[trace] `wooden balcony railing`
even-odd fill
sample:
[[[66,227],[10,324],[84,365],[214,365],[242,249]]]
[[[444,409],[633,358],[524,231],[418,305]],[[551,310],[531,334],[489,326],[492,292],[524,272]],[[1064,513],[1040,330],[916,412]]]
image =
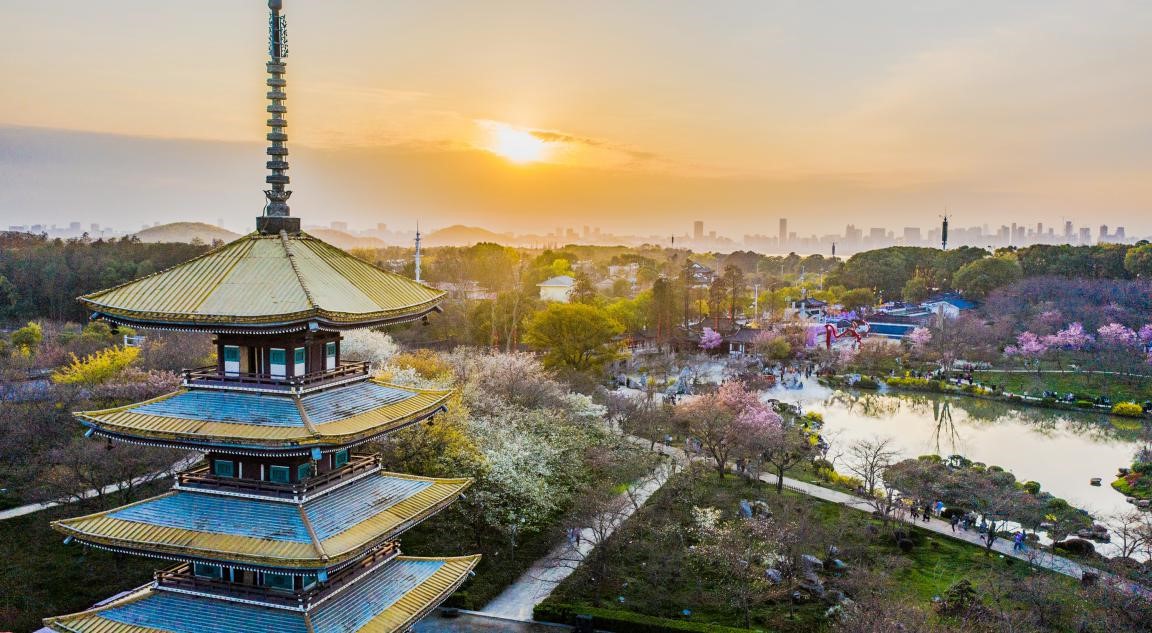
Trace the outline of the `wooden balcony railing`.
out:
[[[395,540],[383,544],[364,558],[333,573],[325,583],[318,583],[308,589],[279,589],[201,577],[193,574],[193,563],[184,563],[169,569],[154,572],[154,582],[158,589],[170,589],[253,601],[276,606],[300,609],[306,609],[318,603],[341,587],[351,584],[381,563],[399,555],[399,544]]]
[[[341,361],[336,368],[306,374],[299,376],[275,376],[271,374],[246,372],[224,373],[216,365],[183,370],[183,385],[194,386],[225,389],[230,388],[238,388],[255,391],[303,393],[363,377],[369,375],[370,363],[358,361]]]
[[[299,500],[332,486],[380,466],[380,457],[372,454],[351,454],[348,463],[341,467],[309,478],[303,481],[286,484],[239,478],[219,477],[212,474],[207,464],[192,468],[177,475],[177,482],[179,486],[187,488],[202,488],[285,499]]]

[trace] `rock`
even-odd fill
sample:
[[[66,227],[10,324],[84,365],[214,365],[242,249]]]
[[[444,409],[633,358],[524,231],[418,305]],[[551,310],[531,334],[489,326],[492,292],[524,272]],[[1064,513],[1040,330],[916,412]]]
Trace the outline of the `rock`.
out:
[[[1136,500],[1137,507],[1142,508],[1148,508],[1152,505],[1152,501],[1146,499]]]
[[[819,558],[809,554],[805,554],[801,556],[801,561],[806,571],[823,568],[824,564]]]
[[[838,605],[847,599],[845,594],[839,590],[828,590],[824,596],[824,600],[831,605]]]
[[[1130,472],[1131,472],[1129,468],[1122,467],[1118,469],[1118,477],[1124,477],[1130,474]]]
[[[897,545],[902,551],[906,553],[911,552],[914,547],[914,543],[910,540],[905,538],[898,541]]]
[[[1082,572],[1081,583],[1084,587],[1095,585],[1100,577],[1098,572],[1086,570]]]
[[[1133,497],[1125,497],[1125,501],[1130,504],[1135,504],[1137,500]]]
[[[1095,547],[1091,541],[1078,538],[1071,538],[1053,544],[1054,549],[1061,550],[1083,556],[1090,556],[1095,554]]]
[[[1095,478],[1091,478],[1090,481],[1090,485],[1095,486],[1101,486],[1102,484],[1102,478],[1097,477]]]
[[[765,577],[773,583],[778,584],[782,583],[783,579],[782,571],[774,568],[770,568],[765,571]]]

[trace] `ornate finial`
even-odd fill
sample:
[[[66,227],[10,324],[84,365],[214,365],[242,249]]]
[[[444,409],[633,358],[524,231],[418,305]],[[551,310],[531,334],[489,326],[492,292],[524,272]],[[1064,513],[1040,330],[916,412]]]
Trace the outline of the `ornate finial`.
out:
[[[290,218],[290,210],[287,202],[292,192],[285,189],[290,180],[286,172],[289,166],[287,161],[288,151],[285,145],[287,140],[285,115],[286,85],[285,75],[286,65],[283,60],[287,55],[286,19],[279,13],[283,5],[282,0],[269,0],[269,61],[267,65],[268,78],[266,82],[269,89],[266,96],[269,101],[267,111],[272,117],[266,122],[270,130],[266,137],[270,144],[266,151],[269,159],[265,166],[271,173],[266,176],[266,183],[272,187],[265,191],[267,202],[263,215],[257,221],[259,232],[276,234],[283,230],[292,233],[299,232],[300,223],[298,218]]]

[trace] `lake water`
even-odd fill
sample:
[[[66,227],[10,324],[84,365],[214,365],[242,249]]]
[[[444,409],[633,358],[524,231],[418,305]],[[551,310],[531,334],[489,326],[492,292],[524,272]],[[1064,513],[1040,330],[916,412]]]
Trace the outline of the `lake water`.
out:
[[[764,395],[825,415],[824,433],[833,444],[832,456],[856,440],[877,436],[890,437],[906,458],[913,458],[923,454],[958,455],[1012,472],[1019,481],[1036,480],[1043,489],[1099,517],[1129,510],[1133,507],[1108,485],[1114,478],[1118,467],[1130,465],[1138,444],[1136,433],[1116,431],[1106,415],[1026,407],[1014,408],[999,402],[956,396],[830,389],[809,379],[801,390],[770,389]],[[1092,477],[1102,477],[1104,485],[1096,488],[1089,483]]]

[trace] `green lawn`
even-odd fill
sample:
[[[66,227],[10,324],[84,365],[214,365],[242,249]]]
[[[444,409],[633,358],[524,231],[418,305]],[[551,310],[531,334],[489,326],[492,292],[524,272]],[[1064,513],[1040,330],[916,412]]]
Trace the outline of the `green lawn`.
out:
[[[886,599],[913,604],[931,614],[931,600],[964,578],[978,587],[1008,587],[1032,575],[1052,576],[1058,585],[1070,590],[1076,584],[1070,579],[1038,570],[971,545],[904,526],[917,544],[908,554],[896,547],[889,531],[865,513],[788,492],[778,497],[773,489],[762,484],[752,485],[731,476],[721,480],[711,471],[686,484],[684,474],[678,475],[658,493],[594,555],[593,563],[579,569],[558,587],[548,603],[588,605],[680,620],[684,609],[692,610],[689,621],[729,626],[741,626],[740,612],[714,594],[689,571],[684,529],[691,524],[691,507],[716,507],[733,518],[740,499],[763,499],[773,511],[796,516],[797,528],[811,538],[809,552],[822,558],[827,545],[840,547],[839,557],[850,565],[850,569],[886,576],[893,584]],[[789,597],[791,588],[785,585],[753,610],[754,629],[783,632],[824,630],[824,603],[793,605]],[[607,571],[603,583],[596,583],[597,556],[605,555]],[[839,586],[836,578],[828,577],[827,587]]]
[[[982,383],[1000,385],[1005,391],[1024,394],[1039,395],[1045,391],[1053,391],[1063,394],[1069,392],[1090,397],[1103,396],[1110,398],[1113,402],[1126,401],[1143,402],[1152,398],[1152,380],[1145,378],[1133,378],[1094,374],[1042,373],[1021,373],[975,372],[974,379]]]

